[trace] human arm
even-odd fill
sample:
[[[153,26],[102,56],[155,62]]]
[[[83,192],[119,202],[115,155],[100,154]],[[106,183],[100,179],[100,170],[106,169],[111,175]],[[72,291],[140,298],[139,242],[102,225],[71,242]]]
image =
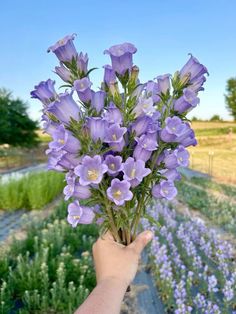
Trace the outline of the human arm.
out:
[[[74,314],[119,314],[122,301],[127,288],[134,278],[138,268],[138,264],[141,252],[146,245],[152,238],[153,234],[149,231],[145,231],[138,235],[134,242],[127,246],[123,246],[115,241],[109,232],[97,240],[93,247],[93,253],[95,265],[97,281],[97,285],[82,305],[77,310]]]

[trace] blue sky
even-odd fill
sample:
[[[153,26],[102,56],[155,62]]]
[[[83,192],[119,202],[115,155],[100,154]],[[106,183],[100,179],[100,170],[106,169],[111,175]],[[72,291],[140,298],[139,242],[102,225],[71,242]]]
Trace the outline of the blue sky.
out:
[[[127,41],[133,43],[138,49],[133,61],[140,67],[140,77],[143,82],[163,73],[173,73],[181,67],[187,60],[189,51],[208,67],[210,75],[206,84],[204,92],[200,94],[201,104],[192,114],[202,118],[208,118],[217,113],[225,119],[231,118],[225,108],[224,96],[226,81],[229,77],[236,76],[236,0],[200,0],[196,1],[184,0],[148,0],[144,1],[134,0],[108,1],[96,0],[78,1],[80,0],[61,1],[47,0],[35,1],[14,0],[1,2],[0,37],[1,42],[0,59],[0,87],[5,87],[13,91],[13,94],[28,102],[30,115],[35,119],[40,117],[40,105],[37,101],[30,99],[29,93],[37,83],[50,77],[58,81],[57,87],[61,84],[52,71],[57,64],[56,56],[45,53],[48,47],[66,34],[77,33],[76,46],[79,51],[88,52],[90,59],[90,67],[100,67],[91,75],[94,89],[98,86],[103,74],[102,65],[109,63],[109,57],[103,54],[104,49],[108,48],[112,45]]]

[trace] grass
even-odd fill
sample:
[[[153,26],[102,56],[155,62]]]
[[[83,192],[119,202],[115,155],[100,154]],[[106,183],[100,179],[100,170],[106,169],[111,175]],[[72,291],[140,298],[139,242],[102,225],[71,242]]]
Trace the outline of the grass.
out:
[[[8,210],[25,209],[40,209],[52,200],[61,193],[64,186],[64,174],[60,173],[52,172],[40,172],[29,174],[23,177],[18,180],[12,179],[6,183],[0,182],[0,209]]]
[[[208,173],[221,181],[236,183],[236,123],[232,122],[193,122],[192,126],[195,131],[198,142],[198,146],[189,148],[190,154],[190,167],[199,171],[206,173]]]
[[[77,228],[73,229],[65,220],[65,216],[67,205],[64,201],[60,206],[57,207],[51,216],[42,221],[38,220],[28,222],[27,233],[25,240],[13,242],[9,248],[0,255],[0,314],[12,313],[27,314],[31,313],[38,314],[54,313],[63,314],[72,314],[77,307],[81,304],[95,285],[95,275],[90,251],[92,244],[98,235],[96,226],[88,225],[81,225]]]

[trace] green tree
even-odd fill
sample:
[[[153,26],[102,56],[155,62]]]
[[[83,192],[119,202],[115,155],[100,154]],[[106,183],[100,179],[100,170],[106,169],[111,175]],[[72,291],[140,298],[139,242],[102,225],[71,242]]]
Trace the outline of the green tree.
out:
[[[221,119],[221,117],[217,114],[216,114],[212,116],[209,121],[213,121],[211,122],[216,121],[223,121],[223,119]]]
[[[230,114],[230,116],[231,114],[236,122],[236,78],[231,78],[227,81],[226,90],[225,100],[226,102],[226,106]]]
[[[31,147],[36,146],[39,142],[39,138],[35,131],[37,130],[38,126],[37,122],[30,119],[27,113],[27,104],[18,98],[16,99],[13,98],[11,93],[5,89],[0,89],[0,144],[8,144],[12,146]]]

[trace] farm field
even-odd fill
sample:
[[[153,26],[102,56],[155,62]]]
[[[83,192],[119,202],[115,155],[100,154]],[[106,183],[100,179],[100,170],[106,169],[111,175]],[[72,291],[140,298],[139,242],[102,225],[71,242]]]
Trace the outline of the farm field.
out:
[[[223,182],[236,183],[236,123],[232,122],[192,122],[192,126],[195,131],[198,142],[198,146],[189,148],[191,156],[190,161],[190,168],[209,174],[213,176],[219,180]]]

